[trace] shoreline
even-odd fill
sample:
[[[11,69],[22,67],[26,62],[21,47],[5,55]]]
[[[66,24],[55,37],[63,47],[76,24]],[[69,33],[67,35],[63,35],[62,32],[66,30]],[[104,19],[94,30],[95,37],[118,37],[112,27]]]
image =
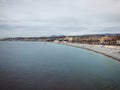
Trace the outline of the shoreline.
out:
[[[61,42],[51,42],[54,43],[64,45],[70,46],[78,48],[80,48],[92,51],[106,56],[113,59],[114,60],[118,61],[119,63],[120,61],[120,46],[116,46],[102,45],[97,45],[87,44],[75,43]]]
[[[96,52],[97,53],[99,53],[113,59],[120,62],[120,47],[116,48],[118,47],[114,48],[116,47],[112,47],[112,48],[108,46],[98,45],[82,44],[78,43],[58,43],[56,44],[66,45],[70,46],[84,49]]]

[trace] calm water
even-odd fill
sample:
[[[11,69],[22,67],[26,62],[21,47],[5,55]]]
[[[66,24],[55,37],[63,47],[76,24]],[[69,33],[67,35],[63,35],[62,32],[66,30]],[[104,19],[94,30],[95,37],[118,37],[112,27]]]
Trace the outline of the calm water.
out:
[[[120,62],[118,62],[100,54],[94,53],[94,52],[82,49],[69,46],[59,45],[50,43],[32,42],[0,42],[0,90],[120,90]]]

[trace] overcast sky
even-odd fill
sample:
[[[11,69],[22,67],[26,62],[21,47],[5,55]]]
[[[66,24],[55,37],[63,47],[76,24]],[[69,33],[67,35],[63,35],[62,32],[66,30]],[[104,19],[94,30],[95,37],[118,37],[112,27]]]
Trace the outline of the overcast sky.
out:
[[[81,35],[85,34],[104,33],[120,33],[120,0],[0,0],[0,37],[20,37],[26,36],[24,37],[33,36],[42,36],[59,35],[63,34],[68,35]]]

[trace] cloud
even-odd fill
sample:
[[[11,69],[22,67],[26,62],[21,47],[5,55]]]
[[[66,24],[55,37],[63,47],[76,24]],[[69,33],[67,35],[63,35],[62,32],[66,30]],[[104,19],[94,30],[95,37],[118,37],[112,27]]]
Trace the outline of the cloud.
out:
[[[116,32],[120,33],[120,27],[119,29],[120,23],[120,0],[49,0],[16,0],[0,0],[0,33],[7,33],[5,34],[0,34],[0,37],[4,37],[9,36],[9,37],[14,36],[39,36],[55,34],[80,34],[99,33],[104,33],[108,32],[109,33]],[[17,32],[13,34],[12,32]],[[112,28],[114,29],[109,29]],[[22,30],[22,34],[21,32]]]

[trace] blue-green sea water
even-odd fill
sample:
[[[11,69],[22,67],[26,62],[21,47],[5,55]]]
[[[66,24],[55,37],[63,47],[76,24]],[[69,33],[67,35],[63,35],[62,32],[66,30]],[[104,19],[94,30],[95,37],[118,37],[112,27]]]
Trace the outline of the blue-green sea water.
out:
[[[110,58],[100,54],[90,51],[82,49],[69,46],[54,44],[55,43],[34,42],[19,42],[15,41],[17,42],[0,42],[0,90],[120,90],[120,62],[114,60]]]

